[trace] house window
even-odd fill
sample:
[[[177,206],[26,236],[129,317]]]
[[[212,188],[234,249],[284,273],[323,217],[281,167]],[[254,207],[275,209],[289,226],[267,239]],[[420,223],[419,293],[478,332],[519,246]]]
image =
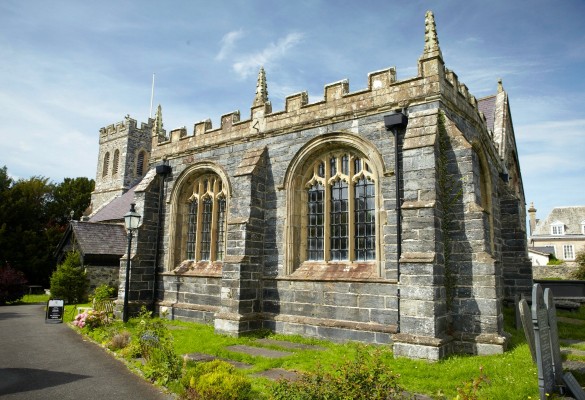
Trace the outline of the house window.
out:
[[[193,192],[188,201],[186,250],[185,257],[190,260],[199,261],[222,261],[225,251],[225,228],[226,194],[221,179],[215,175],[201,175],[193,182]]]
[[[118,173],[119,165],[119,151],[117,148],[114,153],[112,169],[112,175],[116,175]]]
[[[554,235],[564,235],[564,225],[561,223],[556,223],[552,225],[551,226],[551,234]]]
[[[110,153],[108,152],[107,151],[104,157],[102,174],[103,176],[107,176],[108,172],[110,156]]]
[[[563,245],[563,259],[566,260],[575,260],[574,251],[573,245]]]
[[[306,234],[304,257],[306,261],[374,261],[376,256],[375,179],[368,161],[356,154],[349,152],[337,152],[327,154],[319,158],[307,169],[311,172],[306,176],[305,186],[306,196],[305,236]]]

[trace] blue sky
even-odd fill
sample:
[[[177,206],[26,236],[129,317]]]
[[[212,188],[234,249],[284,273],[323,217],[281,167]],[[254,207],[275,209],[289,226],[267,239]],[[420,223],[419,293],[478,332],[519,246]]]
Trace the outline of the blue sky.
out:
[[[379,1],[267,1],[255,0],[233,1],[124,1],[2,0],[0,8],[0,162],[15,179],[41,175],[59,183],[66,177],[95,177],[99,128],[121,121],[126,114],[145,123],[150,113],[152,73],[156,73],[154,105],[162,104],[164,126],[168,131],[185,125],[190,132],[195,122],[210,118],[216,128],[221,115],[239,109],[243,120],[249,118],[258,69],[262,64],[266,69],[269,96],[275,112],[283,109],[285,96],[307,90],[310,102],[322,100],[324,85],[348,78],[351,92],[365,89],[368,73],[395,65],[399,81],[417,75],[417,61],[424,47],[424,13],[430,8],[435,14],[439,41],[445,63],[478,99],[496,92],[498,77],[509,94],[527,203],[534,202],[541,219],[555,206],[585,205],[585,22],[585,0],[543,1],[503,0]]]

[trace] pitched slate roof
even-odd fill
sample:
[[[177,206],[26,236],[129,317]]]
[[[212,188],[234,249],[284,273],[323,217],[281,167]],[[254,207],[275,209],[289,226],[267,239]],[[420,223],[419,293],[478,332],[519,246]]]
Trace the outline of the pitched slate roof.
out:
[[[496,104],[496,94],[478,100],[478,110],[484,114],[486,118],[486,124],[489,131],[494,131],[495,112]]]
[[[551,225],[557,222],[561,222],[565,227],[565,235],[583,235],[582,224],[585,220],[585,206],[570,206],[566,207],[555,207],[545,219],[539,220],[532,235],[533,236],[551,236]]]
[[[125,227],[119,224],[95,223],[76,221],[71,221],[71,227],[75,240],[78,244],[81,251],[84,255],[92,254],[97,255],[117,255],[122,256],[126,251],[126,245],[127,241]]]
[[[555,247],[553,246],[536,246],[534,247],[528,247],[528,251],[533,252],[540,254],[545,255],[555,254]]]
[[[134,195],[136,186],[134,186],[121,196],[115,198],[88,218],[90,222],[117,221],[122,221],[125,214],[130,210],[130,206],[134,201]]]

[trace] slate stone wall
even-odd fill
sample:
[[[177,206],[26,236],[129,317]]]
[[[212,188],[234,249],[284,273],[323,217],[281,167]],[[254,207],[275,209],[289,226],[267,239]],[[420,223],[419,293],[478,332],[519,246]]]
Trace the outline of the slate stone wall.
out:
[[[209,120],[195,124],[192,136],[183,129],[172,131],[169,138],[153,137],[152,166],[164,161],[173,168],[165,183],[161,252],[155,261],[158,180],[150,176],[136,192],[137,209],[145,214],[133,251],[131,299],[135,306],[152,301],[156,263],[166,272],[159,274],[157,310],[173,318],[213,323],[217,332],[237,335],[263,328],[321,338],[394,344],[395,355],[436,360],[453,353],[491,354],[502,352],[506,345],[502,309],[503,296],[512,295],[526,286],[528,276],[522,264],[526,243],[522,238],[523,212],[521,195],[510,191],[499,175],[505,168],[475,99],[453,73],[445,69],[440,52],[433,51],[419,60],[419,77],[396,83],[394,70],[379,71],[368,76],[368,89],[350,94],[346,80],[325,86],[324,101],[308,105],[306,93],[287,97],[284,112],[272,113],[270,103],[253,106],[250,120],[241,121],[239,112],[223,115],[219,129],[212,129]],[[300,237],[298,196],[290,192],[306,190],[295,179],[315,156],[339,148],[360,149],[369,160],[376,160],[378,239],[380,243],[375,271],[366,277],[351,275],[348,271],[357,266],[335,267],[325,273],[316,266],[312,273],[298,274],[303,267],[295,263]],[[205,165],[224,176],[228,188],[227,245],[220,272],[176,272],[183,255],[174,254],[173,200],[183,178],[198,165]],[[394,159],[394,137],[384,126],[384,115],[401,108],[409,115],[408,127],[398,133],[399,160]],[[448,176],[455,184],[445,193],[441,185]],[[397,241],[398,215],[401,214],[401,253]],[[443,128],[447,137],[447,147],[440,143]],[[396,178],[401,186],[401,196],[397,199]],[[446,172],[438,168],[445,161]],[[454,281],[446,280],[449,271]]]

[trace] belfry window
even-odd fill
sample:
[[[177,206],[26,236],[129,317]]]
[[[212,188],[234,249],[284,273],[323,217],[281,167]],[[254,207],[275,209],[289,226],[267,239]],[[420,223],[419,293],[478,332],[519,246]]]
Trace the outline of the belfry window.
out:
[[[113,163],[112,168],[112,175],[116,175],[118,173],[119,165],[119,151],[117,148],[114,153]]]
[[[144,174],[147,168],[148,159],[147,158],[146,153],[143,149],[138,153],[137,157],[136,166],[136,175],[139,176],[145,175]]]
[[[110,157],[110,153],[108,152],[107,151],[104,157],[103,163],[102,176],[107,176],[108,172]]]
[[[197,261],[222,261],[225,253],[225,226],[226,194],[221,179],[215,175],[202,175],[193,182],[193,192],[188,201],[186,251],[186,259]]]
[[[372,261],[376,259],[375,183],[375,178],[367,161],[354,154],[348,153],[331,153],[315,161],[305,184],[306,195],[306,261]]]

